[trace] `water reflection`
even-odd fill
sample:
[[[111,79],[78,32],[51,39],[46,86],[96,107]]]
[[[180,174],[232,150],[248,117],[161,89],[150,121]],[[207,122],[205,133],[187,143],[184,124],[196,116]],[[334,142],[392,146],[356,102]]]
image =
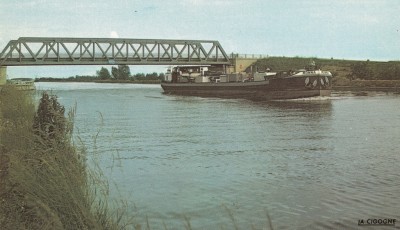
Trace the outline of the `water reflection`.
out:
[[[272,101],[258,102],[254,104],[256,105],[267,108],[267,109],[271,108],[280,110],[282,111],[286,110],[288,113],[292,111],[314,112],[317,114],[322,113],[323,116],[324,114],[329,115],[332,111],[332,101],[330,100],[289,100],[285,101]]]

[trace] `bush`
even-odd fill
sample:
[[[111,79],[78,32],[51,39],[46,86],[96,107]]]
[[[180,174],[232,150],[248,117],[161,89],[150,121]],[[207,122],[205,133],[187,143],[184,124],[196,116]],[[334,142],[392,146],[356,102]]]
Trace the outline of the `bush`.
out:
[[[49,145],[59,144],[69,140],[72,129],[70,124],[67,124],[67,120],[64,115],[66,109],[57,101],[57,97],[55,95],[49,96],[48,92],[44,92],[40,101],[37,111],[35,115],[33,124],[34,134],[38,136],[40,140],[44,140],[50,142]]]

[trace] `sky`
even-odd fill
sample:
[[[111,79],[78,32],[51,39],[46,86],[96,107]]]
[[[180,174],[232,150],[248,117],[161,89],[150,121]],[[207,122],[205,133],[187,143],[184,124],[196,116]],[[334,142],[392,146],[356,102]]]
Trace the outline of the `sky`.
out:
[[[400,0],[176,0],[17,0],[0,0],[0,51],[4,48],[9,41],[21,37],[69,37],[163,39],[218,40],[227,53],[256,54],[291,57],[309,57],[383,61],[400,60]],[[44,66],[42,67],[8,67],[7,71],[10,78],[17,77],[65,77],[79,75],[95,75],[100,66]],[[129,66],[132,73],[163,72],[165,67],[161,66]]]

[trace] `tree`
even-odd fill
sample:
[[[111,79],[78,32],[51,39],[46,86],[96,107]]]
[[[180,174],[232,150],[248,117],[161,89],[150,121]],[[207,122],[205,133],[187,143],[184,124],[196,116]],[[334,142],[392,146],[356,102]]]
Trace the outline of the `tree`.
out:
[[[146,79],[151,80],[157,80],[158,78],[158,73],[154,72],[152,73],[150,73],[146,74]]]
[[[125,80],[129,79],[130,75],[131,75],[129,66],[125,65],[118,65],[119,76],[121,80]]]
[[[103,67],[98,71],[95,73],[97,73],[97,77],[98,77],[102,80],[110,79],[111,77],[111,75],[108,69]]]
[[[134,75],[134,79],[137,80],[145,80],[145,74],[143,73],[137,73]]]
[[[112,68],[111,72],[114,79],[119,79],[119,72],[117,68],[118,67],[112,67]]]
[[[54,143],[58,144],[63,143],[68,135],[72,132],[72,129],[64,115],[66,109],[57,101],[57,97],[53,95],[50,95],[46,92],[44,92],[41,99],[36,113],[34,117],[33,127],[34,129],[34,133],[41,138],[42,141],[54,144]]]
[[[129,66],[125,65],[118,65],[118,69],[117,67],[112,67],[112,75],[115,79],[120,80],[125,80],[129,79],[131,72],[130,74],[130,70]]]

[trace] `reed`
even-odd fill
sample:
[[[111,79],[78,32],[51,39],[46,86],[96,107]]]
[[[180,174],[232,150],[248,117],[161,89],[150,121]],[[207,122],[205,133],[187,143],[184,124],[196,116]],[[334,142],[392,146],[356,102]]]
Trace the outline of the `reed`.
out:
[[[108,189],[98,173],[86,166],[86,155],[85,148],[74,145],[72,139],[72,131],[75,109],[71,109],[66,117],[64,107],[59,104],[56,97],[44,93],[35,113],[35,105],[29,92],[20,91],[10,86],[5,86],[0,93],[0,197],[0,226],[4,229],[124,229],[127,224],[121,223],[122,215],[120,210],[112,211],[108,206],[107,192],[98,192]]]

